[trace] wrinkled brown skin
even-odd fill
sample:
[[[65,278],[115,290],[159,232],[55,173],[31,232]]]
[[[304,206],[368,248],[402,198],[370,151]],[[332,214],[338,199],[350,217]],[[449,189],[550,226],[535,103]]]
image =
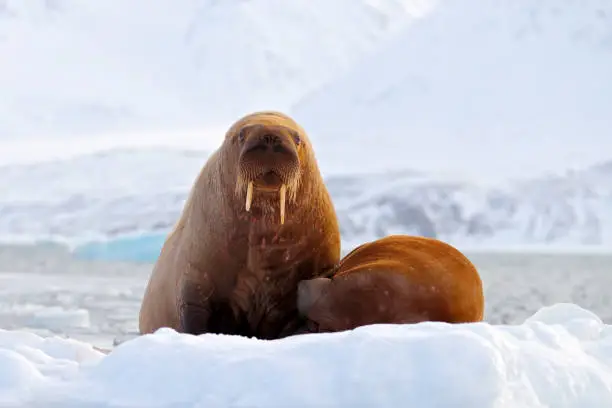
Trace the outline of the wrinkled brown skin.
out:
[[[311,144],[304,130],[287,115],[271,111],[253,113],[240,119],[229,129],[221,146],[207,161],[196,180],[173,232],[169,234],[153,270],[142,301],[139,322],[140,334],[150,333],[162,327],[169,327],[181,332],[193,334],[212,333],[232,334],[263,339],[276,339],[292,334],[305,322],[297,310],[297,286],[299,281],[316,277],[329,272],[340,260],[340,235],[336,212],[319,170]],[[285,223],[280,225],[279,187],[281,182],[288,184]],[[248,213],[245,208],[248,180],[256,180],[251,209]]]
[[[465,323],[482,321],[484,313],[484,298],[482,282],[474,265],[459,251],[450,245],[435,239],[404,235],[392,235],[358,246],[343,258],[330,279],[322,277],[300,282],[298,293],[298,308],[309,320],[300,332],[332,332],[348,330],[361,326],[373,324],[396,324],[435,321],[453,323]]]

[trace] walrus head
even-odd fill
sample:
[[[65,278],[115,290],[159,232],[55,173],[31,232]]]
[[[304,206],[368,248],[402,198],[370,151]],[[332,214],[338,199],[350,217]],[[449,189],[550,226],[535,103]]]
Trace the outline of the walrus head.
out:
[[[270,123],[247,122],[233,133],[233,142],[237,148],[237,167],[236,194],[244,199],[244,208],[248,213],[256,200],[267,209],[275,208],[278,202],[280,224],[284,225],[287,203],[295,201],[300,182],[301,170],[301,151],[303,142],[302,136],[298,130],[284,124]]]
[[[321,277],[318,278],[303,280],[298,283],[297,298],[297,308],[300,315],[306,319],[305,325],[302,329],[302,333],[314,333],[331,332],[352,329],[359,325],[355,320],[355,311],[351,309],[355,300],[360,300],[351,298],[354,294],[347,291],[348,287],[337,279],[333,279]]]
[[[299,312],[306,320],[304,331],[312,333],[331,332],[350,330],[360,326],[385,322],[390,323],[400,321],[395,312],[405,309],[398,304],[402,299],[386,296],[386,290],[368,273],[355,273],[342,276],[337,276],[332,279],[322,277],[299,281],[297,296],[297,308]],[[395,280],[390,280],[386,282],[392,286]]]

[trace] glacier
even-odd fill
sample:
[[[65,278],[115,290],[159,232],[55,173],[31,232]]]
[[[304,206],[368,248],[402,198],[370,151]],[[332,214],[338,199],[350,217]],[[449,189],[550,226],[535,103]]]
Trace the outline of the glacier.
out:
[[[166,238],[166,233],[159,233],[157,234],[144,234],[117,238],[104,241],[95,241],[78,244],[72,249],[72,253],[79,259],[88,260],[121,261],[142,262],[154,262],[158,257],[163,244]]]
[[[194,336],[163,328],[154,333],[127,340],[110,350],[101,350],[79,341],[18,331],[0,330],[0,405],[8,407],[177,407],[234,406],[267,407],[373,406],[394,408],[399,406],[496,408],[599,407],[612,405],[612,326],[604,324],[595,314],[572,304],[556,304],[541,309],[520,325],[492,325],[487,323],[457,324],[430,322],[408,325],[371,325],[344,332],[301,335],[269,341],[234,336],[209,334]]]

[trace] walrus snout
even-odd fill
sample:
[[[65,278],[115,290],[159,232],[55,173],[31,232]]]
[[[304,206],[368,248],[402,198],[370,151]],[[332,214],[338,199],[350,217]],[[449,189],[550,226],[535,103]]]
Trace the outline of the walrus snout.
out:
[[[287,194],[291,197],[295,198],[300,166],[298,147],[300,143],[299,135],[284,127],[255,124],[243,128],[238,135],[238,141],[240,145],[239,162],[239,179],[238,186],[247,186],[245,206],[246,211],[250,211],[255,192],[277,193],[279,198],[280,218],[280,223],[284,225]]]
[[[275,134],[266,133],[266,134],[259,135],[250,138],[245,144],[242,150],[244,154],[251,154],[255,153],[266,154],[280,154],[297,156],[296,149],[285,140],[287,139]]]
[[[260,177],[270,172],[277,174],[282,179],[283,175],[295,170],[299,164],[299,159],[296,145],[291,138],[278,132],[277,133],[267,132],[258,132],[251,135],[244,140],[240,155],[240,163],[242,168],[249,173],[253,173],[253,178]]]

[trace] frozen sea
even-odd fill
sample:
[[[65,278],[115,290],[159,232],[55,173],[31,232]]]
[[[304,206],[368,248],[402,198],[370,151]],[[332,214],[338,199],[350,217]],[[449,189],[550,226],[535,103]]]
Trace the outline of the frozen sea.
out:
[[[76,260],[67,252],[60,248],[49,246],[26,247],[12,246],[0,246],[0,328],[31,331],[42,335],[53,334],[74,338],[107,348],[112,346],[115,339],[122,340],[133,336],[137,331],[139,305],[152,265],[148,263],[138,263]],[[478,267],[484,282],[486,299],[485,320],[490,323],[519,324],[542,307],[559,302],[571,302],[592,311],[601,317],[605,323],[612,323],[612,294],[609,289],[612,285],[612,255],[592,254],[579,255],[567,254],[467,253],[469,257]]]

